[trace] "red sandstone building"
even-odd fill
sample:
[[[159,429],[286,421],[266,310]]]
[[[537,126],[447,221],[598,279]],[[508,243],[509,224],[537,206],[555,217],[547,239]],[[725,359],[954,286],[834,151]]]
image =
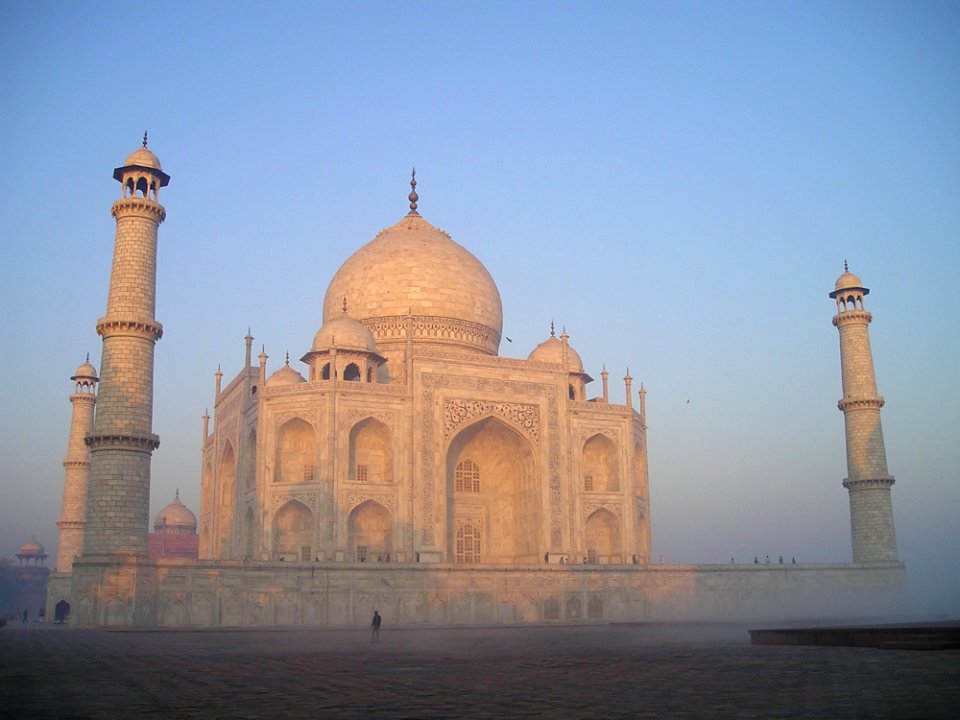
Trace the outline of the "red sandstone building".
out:
[[[151,559],[167,558],[198,559],[199,537],[197,533],[197,517],[179,500],[179,491],[177,491],[175,499],[160,511],[154,519],[154,532],[150,533],[148,539],[148,552]]]

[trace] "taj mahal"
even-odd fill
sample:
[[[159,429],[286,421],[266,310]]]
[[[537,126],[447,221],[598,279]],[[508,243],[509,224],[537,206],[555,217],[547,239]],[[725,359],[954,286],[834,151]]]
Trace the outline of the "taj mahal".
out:
[[[257,354],[248,331],[242,368],[233,378],[215,377],[212,417],[205,413],[197,476],[200,489],[199,558],[148,556],[150,464],[159,441],[152,428],[154,351],[165,330],[154,316],[158,230],[166,215],[158,194],[171,182],[145,138],[113,175],[122,190],[112,209],[117,231],[106,311],[95,326],[103,342],[99,374],[89,359],[77,369],[60,520],[60,547],[48,590],[47,608],[67,600],[74,626],[351,625],[366,623],[375,607],[397,624],[500,624],[542,622],[599,622],[689,618],[784,617],[810,607],[858,612],[895,600],[905,583],[905,569],[897,556],[889,475],[868,331],[867,288],[846,267],[829,294],[836,304],[846,441],[853,561],[830,564],[744,565],[665,565],[652,560],[645,389],[624,376],[625,404],[611,402],[606,368],[595,386],[565,329],[545,328],[545,339],[520,358],[500,355],[504,312],[495,280],[476,257],[421,215],[414,174],[404,215],[354,252],[331,278],[323,300],[322,320],[313,338],[304,338],[298,365]]]

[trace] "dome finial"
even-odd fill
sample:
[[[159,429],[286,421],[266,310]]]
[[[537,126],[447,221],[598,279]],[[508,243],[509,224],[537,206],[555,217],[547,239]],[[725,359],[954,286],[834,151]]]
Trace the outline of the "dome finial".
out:
[[[147,148],[148,142],[148,135],[146,130],[145,129],[142,144],[143,148]]]
[[[285,362],[286,366],[289,366],[289,351],[287,351],[286,354]]]
[[[410,208],[409,215],[418,215],[417,206],[418,196],[416,191],[415,166],[412,170],[411,181],[410,180],[411,191],[408,197],[410,204]]]
[[[555,325],[553,320],[551,320],[550,329],[550,335],[551,337],[555,337]]]
[[[847,260],[845,258],[844,263],[844,270],[845,272],[849,272]]]

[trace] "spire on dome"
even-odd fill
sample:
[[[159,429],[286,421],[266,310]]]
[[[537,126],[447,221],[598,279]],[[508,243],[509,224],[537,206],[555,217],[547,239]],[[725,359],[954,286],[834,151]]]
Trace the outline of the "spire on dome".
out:
[[[146,130],[145,129],[142,143],[142,147],[147,148],[148,142],[148,135]]]
[[[550,329],[550,335],[551,337],[555,337],[555,324],[553,320],[551,320]]]
[[[411,181],[410,180],[411,191],[408,197],[410,204],[410,210],[407,215],[419,215],[417,208],[417,202],[419,198],[416,191],[415,166],[412,170]]]
[[[844,268],[845,272],[849,272],[847,260],[845,258],[844,263]]]

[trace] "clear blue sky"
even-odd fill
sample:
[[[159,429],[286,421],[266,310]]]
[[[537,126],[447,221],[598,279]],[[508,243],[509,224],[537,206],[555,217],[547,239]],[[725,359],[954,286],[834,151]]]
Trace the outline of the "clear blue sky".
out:
[[[847,561],[850,555],[838,346],[828,294],[846,259],[871,290],[868,303],[890,470],[900,551],[915,585],[960,611],[960,442],[960,321],[960,5],[947,2],[343,2],[70,3],[13,1],[0,4],[0,124],[2,255],[3,408],[0,417],[0,555],[9,557],[34,533],[55,556],[73,373],[88,351],[100,367],[95,321],[104,312],[114,227],[108,210],[120,191],[111,174],[149,129],[151,146],[173,179],[160,197],[169,215],[160,232],[157,317],[166,329],[157,349],[154,429],[162,439],[153,463],[152,514],[176,491],[198,511],[201,416],[213,399],[213,374],[220,363],[228,379],[240,369],[248,325],[276,370],[286,351],[299,358],[320,326],[323,295],[333,273],[352,252],[405,213],[410,166],[417,165],[422,214],[482,259],[499,285],[504,305],[504,355],[523,357],[548,334],[551,319],[566,328],[594,378],[606,363],[615,400],[622,400],[625,368],[647,387],[654,554],[670,562],[726,562],[780,554],[806,561]]]

